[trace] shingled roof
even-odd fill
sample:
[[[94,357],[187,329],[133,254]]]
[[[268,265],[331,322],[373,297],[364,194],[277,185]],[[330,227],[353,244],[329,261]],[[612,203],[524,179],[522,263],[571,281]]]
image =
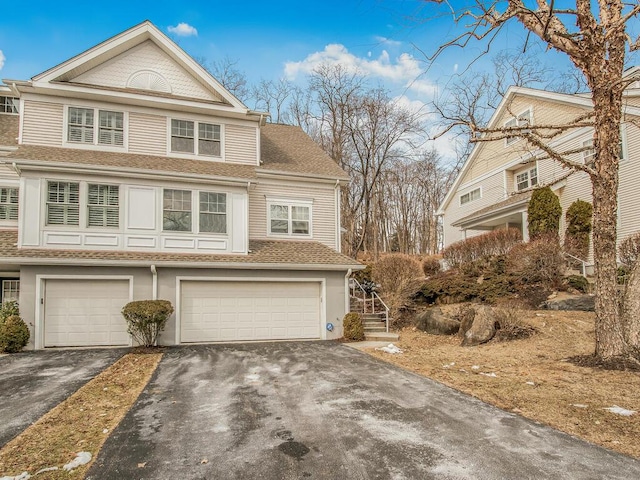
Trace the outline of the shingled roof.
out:
[[[235,268],[262,268],[295,269],[301,267],[310,270],[342,270],[363,267],[360,263],[345,255],[341,254],[318,242],[283,241],[269,240],[250,240],[250,253],[246,255],[216,254],[200,254],[124,251],[77,250],[17,248],[17,230],[0,230],[0,263],[17,264],[25,265],[30,263],[51,264],[93,265],[98,264],[124,266],[146,266],[153,264],[186,268],[223,268],[228,266]]]
[[[28,145],[22,145],[15,151],[4,157],[9,159],[37,161],[63,165],[78,165],[147,170],[157,172],[180,173],[252,180],[256,178],[261,172],[295,174],[326,177],[347,180],[348,176],[300,127],[284,125],[268,124],[261,128],[261,139],[262,165],[258,166],[211,161],[147,155],[81,149]],[[4,138],[2,133],[6,128],[8,137],[13,135],[9,121],[6,126],[0,122],[0,142]],[[17,136],[17,117],[8,117],[16,119],[15,128],[15,136]]]
[[[9,146],[14,147],[18,145],[17,139],[19,134],[19,115],[0,115],[0,146]]]
[[[488,206],[478,210],[469,215],[461,218],[452,223],[453,226],[458,226],[474,220],[481,219],[481,218],[507,210],[513,207],[525,205],[529,200],[533,191],[526,191],[528,192],[517,193],[500,202]]]

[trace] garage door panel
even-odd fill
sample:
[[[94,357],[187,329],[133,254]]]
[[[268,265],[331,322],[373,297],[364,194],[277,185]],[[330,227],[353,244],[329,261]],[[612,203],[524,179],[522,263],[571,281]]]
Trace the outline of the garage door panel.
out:
[[[129,280],[121,280],[51,279],[47,279],[45,285],[44,332],[44,346],[115,346],[130,344],[126,323],[121,314],[122,307],[129,301]]]
[[[263,340],[274,339],[320,338],[320,285],[316,282],[261,282],[183,281],[181,285],[181,331],[181,342]],[[217,315],[211,315],[211,309],[219,311]],[[195,299],[208,299],[198,304]]]

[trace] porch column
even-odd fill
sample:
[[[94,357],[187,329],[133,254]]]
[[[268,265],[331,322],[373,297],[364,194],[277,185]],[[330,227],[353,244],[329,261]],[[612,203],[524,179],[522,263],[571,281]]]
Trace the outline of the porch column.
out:
[[[522,215],[522,223],[521,221],[522,229],[522,233],[523,241],[527,242],[529,241],[528,224],[528,213],[527,211],[523,211],[521,215]]]

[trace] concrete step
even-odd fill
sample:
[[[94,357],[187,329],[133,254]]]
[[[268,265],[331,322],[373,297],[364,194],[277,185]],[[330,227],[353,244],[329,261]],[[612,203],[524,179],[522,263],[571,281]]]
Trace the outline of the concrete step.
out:
[[[379,332],[371,333],[365,332],[365,341],[380,341],[387,342],[391,343],[399,340],[399,334],[388,332]]]

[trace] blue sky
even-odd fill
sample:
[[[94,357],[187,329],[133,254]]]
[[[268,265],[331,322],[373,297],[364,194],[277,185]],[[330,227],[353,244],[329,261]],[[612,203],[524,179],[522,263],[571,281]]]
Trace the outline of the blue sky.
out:
[[[12,20],[0,26],[0,49],[4,58],[0,79],[27,79],[148,18],[190,54],[213,61],[225,57],[238,61],[237,65],[253,83],[262,78],[274,80],[284,76],[295,81],[312,68],[315,62],[328,60],[355,63],[373,78],[383,83],[397,96],[409,91],[411,98],[427,101],[436,84],[444,84],[455,71],[456,66],[480,51],[476,46],[468,49],[447,52],[424,74],[426,67],[423,56],[415,47],[429,53],[434,51],[440,41],[452,32],[451,16],[427,22],[416,21],[418,17],[432,16],[432,12],[423,11],[425,3],[417,0],[371,0],[306,2],[297,0],[253,1],[124,2],[114,0],[107,5],[94,2],[78,3],[31,1],[28,8],[22,7],[6,16]],[[171,33],[169,29],[182,23],[194,28]],[[515,27],[518,32],[509,42],[520,43],[521,32]]]

